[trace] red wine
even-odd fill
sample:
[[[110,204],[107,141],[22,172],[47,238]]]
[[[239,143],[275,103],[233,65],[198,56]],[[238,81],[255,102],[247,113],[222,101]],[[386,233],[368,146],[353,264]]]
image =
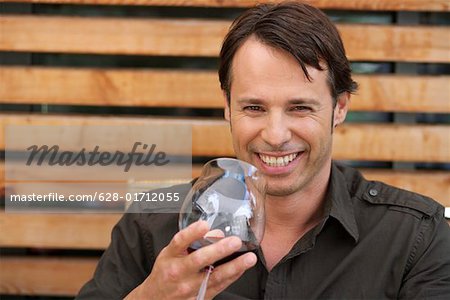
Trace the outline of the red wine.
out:
[[[253,243],[249,241],[243,241],[240,249],[232,254],[217,261],[212,266],[216,267],[223,264],[228,262],[244,254],[250,252],[252,252],[256,254],[258,247],[258,246]],[[193,244],[187,249],[188,253],[191,253],[197,250],[202,247],[212,244],[217,241],[221,239],[222,238],[213,238],[209,237],[206,239],[204,239],[197,241]]]

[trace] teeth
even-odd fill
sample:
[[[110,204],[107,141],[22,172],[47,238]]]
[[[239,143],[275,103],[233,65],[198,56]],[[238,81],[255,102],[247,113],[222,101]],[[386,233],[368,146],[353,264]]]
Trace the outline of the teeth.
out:
[[[296,154],[292,154],[281,157],[277,157],[264,155],[261,154],[259,155],[262,161],[266,164],[273,167],[282,167],[288,165],[291,161],[295,159],[298,154],[299,153],[294,153]]]

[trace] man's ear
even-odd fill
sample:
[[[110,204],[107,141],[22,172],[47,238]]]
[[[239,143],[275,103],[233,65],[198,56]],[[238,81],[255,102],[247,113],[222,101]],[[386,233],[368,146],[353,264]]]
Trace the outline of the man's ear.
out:
[[[333,127],[335,127],[344,122],[345,119],[349,108],[350,97],[350,93],[346,92],[344,92],[338,96],[337,102],[335,108],[334,107],[334,112]]]
[[[224,116],[225,120],[230,121],[230,104],[227,96],[225,91],[223,91],[224,107]]]

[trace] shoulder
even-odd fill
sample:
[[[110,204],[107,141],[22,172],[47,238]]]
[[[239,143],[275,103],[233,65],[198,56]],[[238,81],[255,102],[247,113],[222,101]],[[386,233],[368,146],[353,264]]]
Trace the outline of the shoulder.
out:
[[[369,206],[376,206],[409,214],[411,214],[419,218],[424,217],[429,217],[443,215],[444,207],[436,201],[429,197],[410,191],[405,190],[379,181],[375,181],[367,180],[358,170],[342,165],[337,165],[337,168],[344,177],[347,184],[347,187],[352,197],[357,199],[363,202]]]
[[[434,200],[426,196],[389,185],[382,182],[374,181],[370,181],[368,189],[362,196],[362,200],[366,201],[374,205],[384,205],[392,209],[402,212],[415,215],[418,217],[432,217],[440,213],[443,217],[444,207]]]
[[[450,245],[450,229],[444,217],[444,207],[429,197],[405,190],[377,181],[366,180],[361,173],[355,169],[343,166],[336,166],[339,176],[343,176],[346,185],[359,235],[361,240],[375,238],[377,245],[383,244],[394,252],[400,253],[405,260],[405,270],[410,270],[428,249],[432,254],[427,257],[440,258],[442,252],[448,252]]]

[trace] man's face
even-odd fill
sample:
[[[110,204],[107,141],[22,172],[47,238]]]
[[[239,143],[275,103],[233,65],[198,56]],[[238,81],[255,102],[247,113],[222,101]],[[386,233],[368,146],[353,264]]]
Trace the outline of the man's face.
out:
[[[230,121],[234,148],[237,157],[254,165],[265,175],[268,183],[268,195],[287,196],[303,189],[312,189],[322,181],[328,179],[331,162],[333,115],[332,99],[327,82],[327,70],[322,71],[309,67],[308,71],[312,81],[308,81],[297,61],[290,55],[283,51],[272,48],[261,43],[253,38],[249,38],[236,53],[232,64],[230,105],[225,106],[225,118]],[[345,117],[347,100],[342,111],[342,100],[337,105],[335,112],[335,122],[342,122]]]

